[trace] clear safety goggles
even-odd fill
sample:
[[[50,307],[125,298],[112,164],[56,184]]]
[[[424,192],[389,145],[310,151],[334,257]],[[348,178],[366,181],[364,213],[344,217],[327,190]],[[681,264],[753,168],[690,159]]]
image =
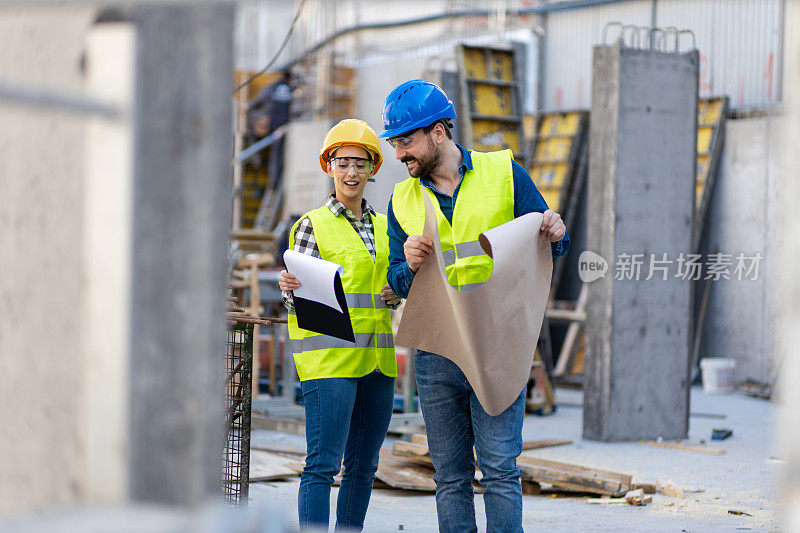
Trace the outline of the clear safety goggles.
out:
[[[349,171],[350,167],[354,167],[356,173],[361,174],[369,174],[372,170],[373,166],[373,162],[366,158],[354,157],[334,157],[329,160],[331,165],[336,171],[343,172]]]
[[[407,134],[394,137],[387,139],[387,141],[393,148],[397,148],[399,146],[403,148],[407,148],[413,144],[415,140],[414,137],[419,130],[415,130]]]

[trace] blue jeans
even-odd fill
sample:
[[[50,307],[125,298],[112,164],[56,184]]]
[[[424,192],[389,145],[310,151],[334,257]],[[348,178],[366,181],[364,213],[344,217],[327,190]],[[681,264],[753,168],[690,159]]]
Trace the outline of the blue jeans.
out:
[[[335,476],[339,473],[342,460],[345,468],[338,496],[336,514],[336,528],[362,529],[378,464],[379,452],[391,420],[394,390],[394,378],[374,372],[360,378],[332,378],[301,381],[306,417],[307,455],[299,489],[298,506],[300,526],[328,526],[331,488]]]
[[[521,471],[517,468],[516,459],[522,451],[522,428],[525,404],[525,388],[510,407],[498,416],[490,416],[482,408],[465,376],[455,363],[441,356],[416,349],[414,355],[417,388],[427,432],[430,454],[435,470],[436,498],[439,532],[477,532],[472,483],[475,474],[474,445],[479,467],[483,473],[484,499],[488,533],[503,532],[522,532],[522,495],[520,479]]]

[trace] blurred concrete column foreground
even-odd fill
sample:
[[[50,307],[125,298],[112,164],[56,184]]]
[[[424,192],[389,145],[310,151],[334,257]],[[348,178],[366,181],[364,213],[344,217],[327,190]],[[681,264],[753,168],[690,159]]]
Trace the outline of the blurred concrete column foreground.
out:
[[[220,498],[221,452],[224,436],[221,398],[230,161],[233,2],[46,3],[0,5],[0,228],[0,441],[0,520],[64,506],[85,505],[122,506],[152,503],[185,508]]]

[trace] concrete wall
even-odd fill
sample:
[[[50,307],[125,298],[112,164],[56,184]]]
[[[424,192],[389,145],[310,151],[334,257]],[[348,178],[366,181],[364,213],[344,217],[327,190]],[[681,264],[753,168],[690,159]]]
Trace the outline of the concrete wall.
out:
[[[701,357],[731,357],[737,360],[737,380],[750,378],[763,382],[771,382],[775,374],[775,303],[769,295],[776,285],[777,250],[781,230],[776,213],[780,189],[782,151],[780,145],[785,119],[778,117],[727,120],[724,150],[720,170],[707,216],[707,229],[701,243],[701,250],[705,255],[717,249],[724,254],[762,255],[758,278],[754,280],[721,279],[713,282],[702,334]]]

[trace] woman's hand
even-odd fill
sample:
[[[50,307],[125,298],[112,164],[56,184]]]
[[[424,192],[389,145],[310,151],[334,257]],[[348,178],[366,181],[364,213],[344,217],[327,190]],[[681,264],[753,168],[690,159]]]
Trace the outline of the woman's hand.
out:
[[[401,298],[395,294],[391,288],[387,283],[382,289],[381,295],[381,299],[389,305],[394,305],[400,302]]]
[[[285,292],[289,292],[294,290],[300,287],[300,283],[294,275],[285,270],[282,270],[279,276],[278,283],[280,289]]]

